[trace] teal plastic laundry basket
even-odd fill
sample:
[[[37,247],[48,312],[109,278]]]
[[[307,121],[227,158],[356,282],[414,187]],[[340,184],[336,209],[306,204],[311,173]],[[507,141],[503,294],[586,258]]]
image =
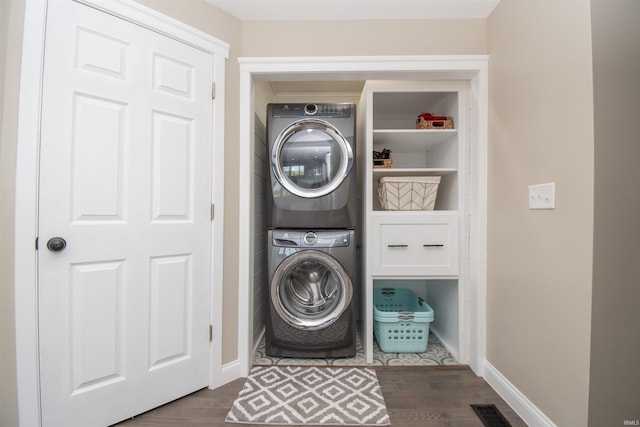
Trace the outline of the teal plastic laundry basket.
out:
[[[421,353],[427,351],[428,345],[429,327],[434,318],[434,313],[431,307],[421,298],[417,297],[413,291],[407,289],[383,288],[374,290],[374,334],[380,348],[383,352],[392,353]]]

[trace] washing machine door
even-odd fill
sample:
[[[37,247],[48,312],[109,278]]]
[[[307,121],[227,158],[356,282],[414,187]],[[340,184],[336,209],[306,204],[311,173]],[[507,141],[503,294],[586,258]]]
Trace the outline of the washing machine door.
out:
[[[305,198],[316,198],[332,193],[343,181],[351,171],[353,164],[353,151],[348,141],[337,128],[327,121],[311,118],[305,118],[294,122],[282,130],[273,144],[271,155],[271,166],[274,175],[283,188],[297,196]]]
[[[279,265],[273,276],[271,286],[271,298],[272,304],[280,318],[295,328],[309,330],[316,330],[324,328],[335,322],[350,306],[353,294],[353,290],[351,280],[339,262],[326,253],[314,250],[302,250],[288,257]]]

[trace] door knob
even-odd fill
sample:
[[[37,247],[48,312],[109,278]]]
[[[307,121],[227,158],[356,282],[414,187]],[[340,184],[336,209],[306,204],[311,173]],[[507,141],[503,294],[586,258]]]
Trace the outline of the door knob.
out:
[[[65,249],[67,243],[66,242],[63,238],[59,237],[52,237],[47,243],[47,248],[51,251],[56,252],[61,251]]]

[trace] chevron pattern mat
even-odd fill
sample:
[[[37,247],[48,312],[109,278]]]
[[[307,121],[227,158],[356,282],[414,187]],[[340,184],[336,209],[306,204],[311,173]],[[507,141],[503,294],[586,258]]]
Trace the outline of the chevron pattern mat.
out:
[[[232,423],[279,425],[311,425],[380,426],[391,425],[375,371],[371,369],[352,368],[304,367],[268,367],[260,366],[253,368],[225,421]]]

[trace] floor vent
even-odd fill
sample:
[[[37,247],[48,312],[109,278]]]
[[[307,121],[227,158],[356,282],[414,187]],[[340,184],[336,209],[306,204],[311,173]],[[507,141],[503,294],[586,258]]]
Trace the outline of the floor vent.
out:
[[[472,408],[480,419],[485,427],[511,427],[511,425],[502,414],[494,404],[471,404]]]

